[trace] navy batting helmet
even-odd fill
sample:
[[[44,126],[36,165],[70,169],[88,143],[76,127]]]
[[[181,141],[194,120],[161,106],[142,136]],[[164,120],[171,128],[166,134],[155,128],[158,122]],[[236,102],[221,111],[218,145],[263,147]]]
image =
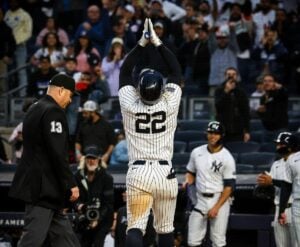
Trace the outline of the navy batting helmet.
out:
[[[152,69],[146,69],[141,72],[138,79],[138,90],[142,100],[144,103],[152,105],[156,103],[159,99],[164,90],[164,86],[163,77],[160,73]]]
[[[293,133],[287,132],[281,132],[274,141],[276,144],[280,144],[284,145],[288,148],[290,148],[293,150],[291,151],[296,151],[296,150],[298,146],[298,141],[297,137],[292,134]]]
[[[216,133],[217,133],[223,136],[225,135],[225,129],[224,127],[220,122],[216,121],[213,121],[209,122],[207,129],[207,132]]]

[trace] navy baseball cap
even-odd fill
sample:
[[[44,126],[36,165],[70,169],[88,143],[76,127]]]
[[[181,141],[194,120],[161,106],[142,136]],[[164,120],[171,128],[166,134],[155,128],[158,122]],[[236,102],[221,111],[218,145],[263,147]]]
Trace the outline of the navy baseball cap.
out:
[[[55,85],[53,86],[63,87],[69,90],[74,93],[75,93],[75,80],[71,77],[65,74],[60,73],[52,77],[49,83],[49,85]]]
[[[99,158],[103,155],[102,154],[99,149],[95,146],[87,146],[84,150],[84,151],[86,157]]]

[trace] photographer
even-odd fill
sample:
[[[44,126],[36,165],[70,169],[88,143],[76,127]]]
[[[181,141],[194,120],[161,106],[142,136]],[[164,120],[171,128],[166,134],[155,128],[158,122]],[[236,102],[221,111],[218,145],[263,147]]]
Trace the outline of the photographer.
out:
[[[242,141],[246,142],[250,140],[249,128],[250,118],[250,114],[249,101],[247,96],[245,92],[240,88],[238,80],[238,71],[234,68],[230,67],[226,69],[225,76],[225,81],[220,88],[217,89],[215,93],[216,120],[220,122],[225,126],[226,134],[225,141]]]
[[[75,175],[76,180],[80,191],[80,197],[77,204],[78,216],[78,220],[76,226],[80,238],[81,246],[86,247],[92,246],[97,247],[103,246],[105,237],[111,228],[113,219],[113,202],[114,198],[113,185],[113,180],[112,176],[106,173],[105,169],[101,168],[101,155],[96,146],[88,146],[85,150],[85,160]]]

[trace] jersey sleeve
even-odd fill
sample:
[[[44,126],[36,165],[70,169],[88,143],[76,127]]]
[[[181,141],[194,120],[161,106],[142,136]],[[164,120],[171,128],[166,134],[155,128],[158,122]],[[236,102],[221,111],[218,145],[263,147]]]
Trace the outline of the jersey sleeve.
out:
[[[131,108],[129,107],[139,99],[137,91],[136,91],[135,87],[134,87],[130,85],[126,85],[128,86],[123,86],[123,87],[119,89],[119,99],[121,108],[126,109]]]
[[[43,134],[45,143],[47,147],[48,154],[52,162],[53,167],[57,175],[57,178],[61,180],[61,183],[65,185],[67,189],[77,186],[69,166],[68,157],[68,129],[66,119],[63,111],[57,108],[52,108],[48,109],[44,116],[43,121]]]
[[[288,183],[292,183],[293,179],[292,167],[293,157],[290,156],[287,160],[285,167],[285,172],[283,172],[282,176],[282,180],[288,182]]]
[[[236,167],[234,159],[230,153],[229,153],[226,159],[225,164],[225,165],[223,173],[223,179],[236,179]]]
[[[194,173],[195,175],[196,171],[196,166],[195,157],[195,153],[194,149],[191,153],[189,160],[189,161],[186,168],[188,172]]]
[[[163,95],[166,99],[170,108],[178,108],[180,104],[181,94],[182,96],[182,91],[180,87],[176,84],[170,83],[169,82],[166,86],[164,95]]]

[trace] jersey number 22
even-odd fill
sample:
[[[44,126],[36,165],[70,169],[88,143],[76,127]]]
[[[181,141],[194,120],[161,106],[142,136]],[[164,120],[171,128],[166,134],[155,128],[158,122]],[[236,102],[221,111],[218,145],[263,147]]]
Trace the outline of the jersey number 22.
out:
[[[158,124],[163,124],[166,120],[166,112],[162,111],[161,111],[150,114],[146,113],[136,113],[137,120],[136,120],[135,124],[135,128],[137,133],[144,133],[148,134],[153,133],[160,133],[165,131],[166,130],[166,126],[165,125],[161,125],[161,127],[158,127]]]

